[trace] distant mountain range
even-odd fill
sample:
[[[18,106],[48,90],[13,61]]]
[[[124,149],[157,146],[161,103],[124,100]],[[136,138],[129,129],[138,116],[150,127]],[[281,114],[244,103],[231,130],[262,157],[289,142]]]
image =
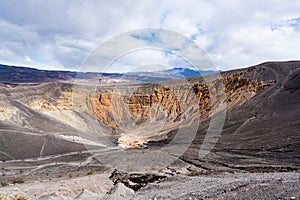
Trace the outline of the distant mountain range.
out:
[[[61,81],[73,82],[77,78],[88,80],[100,80],[100,83],[105,85],[118,84],[128,84],[145,83],[179,79],[182,78],[205,75],[206,74],[211,74],[219,71],[205,70],[194,70],[187,68],[175,68],[166,70],[150,72],[139,72],[117,73],[101,73],[91,72],[81,73],[73,71],[63,71],[41,70],[33,68],[2,65],[0,63],[0,83],[20,84],[23,83],[39,83]]]
[[[77,72],[65,71],[56,71],[40,70],[33,68],[24,67],[20,67],[4,65],[0,65],[0,82],[3,83],[41,83],[45,82],[64,81],[71,80],[77,77]]]

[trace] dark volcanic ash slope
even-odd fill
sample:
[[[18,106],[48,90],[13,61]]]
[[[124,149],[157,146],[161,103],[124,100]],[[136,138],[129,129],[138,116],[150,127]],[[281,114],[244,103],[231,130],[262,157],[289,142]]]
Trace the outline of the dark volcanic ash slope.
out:
[[[198,166],[210,169],[222,169],[224,170],[231,169],[251,171],[282,171],[299,170],[300,166],[300,92],[300,62],[286,62],[280,63],[274,62],[270,62],[242,70],[242,77],[257,81],[276,81],[274,85],[258,93],[252,98],[241,105],[233,107],[227,111],[227,116],[223,130],[217,144],[210,154],[203,160],[198,159],[196,153],[199,146],[206,131],[208,122],[204,122],[197,135],[189,151],[181,158]]]
[[[8,160],[32,158],[68,153],[86,150],[85,143],[78,138],[79,132],[91,132],[92,135],[94,123],[98,123],[87,113],[83,112],[78,113],[73,111],[72,102],[72,89],[73,85],[64,83],[46,83],[41,85],[29,86],[19,86],[11,88],[0,88],[0,160],[4,161]]]

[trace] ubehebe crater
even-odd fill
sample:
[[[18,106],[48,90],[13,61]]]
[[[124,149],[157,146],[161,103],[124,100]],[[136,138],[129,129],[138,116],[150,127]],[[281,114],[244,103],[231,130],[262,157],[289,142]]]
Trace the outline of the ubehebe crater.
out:
[[[207,174],[256,172],[296,172],[297,177],[300,167],[300,123],[299,119],[300,107],[300,61],[290,61],[288,62],[268,62],[255,66],[221,73],[220,79],[210,82],[204,81],[203,76],[153,83],[132,85],[96,86],[85,84],[81,85],[67,80],[41,83],[10,83],[0,83],[0,139],[1,181],[11,182],[17,177],[29,182],[34,180],[59,179],[76,176],[81,177],[87,174],[102,173],[109,168],[96,158],[108,152],[137,152],[142,154],[165,145],[173,145],[173,149],[180,148],[184,143],[184,138],[175,144],[169,143],[180,128],[188,134],[191,121],[197,120],[196,133],[186,151],[179,155],[176,161],[163,169],[156,169],[154,165],[150,166],[146,174],[153,174],[147,178],[141,175],[114,172],[114,184],[124,183],[128,185],[133,177],[143,177],[145,181],[159,172],[159,178],[180,175],[197,176]],[[221,81],[226,99],[219,103],[226,106],[226,117],[222,131],[214,147],[207,156],[200,158],[199,151],[209,128],[209,124],[214,114],[212,110],[214,104],[211,95],[217,93]],[[152,191],[159,196],[159,188],[155,188],[139,182],[137,186],[131,186],[139,192],[130,194],[144,197],[144,190]],[[168,184],[179,184],[178,180],[169,179]],[[116,187],[109,180],[106,188]],[[141,166],[130,166],[133,172]],[[213,195],[221,195],[220,191],[216,190]],[[171,158],[173,152],[166,152]],[[192,183],[195,179],[186,177]],[[197,192],[199,199],[203,193]],[[121,175],[128,178],[117,178]]]

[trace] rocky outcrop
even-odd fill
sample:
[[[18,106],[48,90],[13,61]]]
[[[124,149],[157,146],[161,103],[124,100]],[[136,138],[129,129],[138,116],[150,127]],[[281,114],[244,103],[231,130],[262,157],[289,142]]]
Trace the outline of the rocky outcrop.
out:
[[[162,87],[160,88],[153,88],[152,93],[135,92],[131,95],[124,95],[109,93],[102,93],[91,96],[90,102],[88,102],[88,108],[94,112],[98,120],[109,126],[116,126],[116,122],[114,118],[119,117],[126,120],[126,114],[128,114],[133,118],[135,122],[148,119],[152,119],[157,117],[163,113],[166,114],[166,117],[176,117],[180,115],[181,111],[180,104],[173,91],[169,88]],[[129,110],[129,113],[125,112]]]
[[[129,97],[126,97],[126,99],[129,111],[135,116],[138,117],[148,117],[152,118],[157,116],[157,110],[151,110],[151,108],[155,107],[159,107],[163,109],[166,113],[168,117],[171,116],[177,116],[181,113],[180,104],[176,96],[173,91],[169,88],[165,87],[162,87],[158,88],[154,88],[152,94],[135,93]]]
[[[62,110],[72,110],[73,108],[72,96],[72,92],[70,89],[69,91],[65,91],[61,92],[61,93],[57,99],[53,99],[49,101],[49,99],[45,98],[36,99],[29,103],[29,107],[43,112],[47,111]]]
[[[12,107],[6,103],[4,102],[0,102],[0,121],[4,121],[9,120],[17,113],[17,109]]]

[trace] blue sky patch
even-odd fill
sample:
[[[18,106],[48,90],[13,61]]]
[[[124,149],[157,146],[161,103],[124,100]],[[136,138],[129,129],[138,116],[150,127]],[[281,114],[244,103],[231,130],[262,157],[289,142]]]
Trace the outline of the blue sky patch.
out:
[[[289,25],[293,27],[295,31],[296,30],[299,30],[300,28],[300,17],[296,18],[295,18],[287,21]]]
[[[286,27],[292,27],[295,31],[299,31],[300,29],[300,17],[296,18],[295,18],[287,20],[281,23],[273,24],[271,26],[271,30],[273,31],[282,29]]]
[[[151,44],[154,43],[161,42],[161,40],[159,36],[156,32],[153,31],[145,34],[133,34],[130,36],[138,40],[142,40],[146,42]]]

